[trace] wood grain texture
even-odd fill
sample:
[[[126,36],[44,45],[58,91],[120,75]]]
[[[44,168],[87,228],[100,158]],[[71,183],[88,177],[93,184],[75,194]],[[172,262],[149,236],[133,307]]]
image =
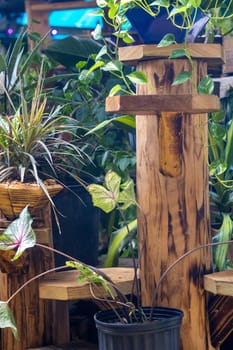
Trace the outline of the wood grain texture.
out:
[[[106,298],[108,295],[103,289],[102,287],[92,286],[92,291],[88,282],[76,282],[80,272],[73,270],[68,271],[53,273],[51,274],[40,282],[40,298],[46,299],[61,300],[65,300],[67,301],[72,300],[91,299],[93,298],[93,294],[100,298]],[[123,294],[131,294],[133,286],[134,272],[134,268],[115,267],[117,268],[105,268],[101,269],[114,283]]]
[[[173,120],[173,126],[166,125],[167,115],[162,112],[157,114],[136,117],[137,129],[137,190],[139,206],[139,230],[140,262],[143,305],[151,305],[157,283],[161,275],[176,259],[189,250],[210,241],[209,232],[209,207],[208,184],[208,171],[205,159],[207,148],[207,114],[196,115],[186,114]],[[205,301],[202,275],[209,271],[211,259],[211,251],[206,248],[188,257],[169,272],[158,292],[158,304],[183,309],[184,317],[181,332],[181,350],[187,350],[207,349],[206,316]],[[193,94],[193,86],[188,82],[176,87],[171,85],[174,78],[179,72],[190,69],[189,63],[184,60],[169,61],[161,59],[140,62],[137,68],[147,74],[148,84],[138,86],[137,95],[160,94]],[[199,60],[195,64],[195,84],[206,74],[207,64]],[[176,171],[177,165],[179,170],[175,176],[162,169],[165,162],[168,169]],[[164,133],[164,127],[173,128],[173,132]]]
[[[24,350],[31,347],[37,347],[52,343],[53,312],[52,301],[39,300],[39,289],[38,285],[39,281],[35,280],[25,287],[20,293],[15,296],[10,304],[10,307],[14,314],[20,338],[20,341],[15,340],[13,335],[9,328],[3,329],[1,331],[1,343],[0,348],[6,350]],[[25,269],[11,273],[0,273],[0,300],[6,301],[18,288],[31,278],[43,271],[54,266],[53,255],[49,252],[43,249],[35,247],[27,251],[27,264]],[[50,230],[50,240],[49,244],[52,245],[50,207],[43,208],[44,227]]]
[[[158,59],[162,58],[167,59],[170,55],[173,50],[184,49],[184,44],[176,44],[165,47],[158,47],[155,45],[137,45],[129,47],[121,47],[119,50],[119,59],[126,64],[133,65],[138,62],[144,60]],[[212,65],[223,65],[223,54],[221,45],[217,44],[205,44],[193,43],[191,44],[187,44],[187,49],[193,59],[201,59],[207,61]]]
[[[233,270],[228,270],[230,271],[225,271],[209,274],[204,276],[204,288],[205,290],[214,294],[229,296],[233,296]]]
[[[123,96],[125,95],[115,96],[111,96],[106,99],[106,112],[129,114],[128,113],[139,115],[152,114],[157,113],[162,111],[167,112],[181,112],[186,113],[199,114],[205,112],[214,112],[219,110],[220,106],[218,97],[213,95],[189,95],[185,94],[181,95],[173,94],[175,95],[147,95],[141,96],[135,95]]]
[[[230,297],[217,295],[212,298],[209,303],[208,310],[209,315],[210,331],[212,343],[218,349],[233,331],[233,296]]]

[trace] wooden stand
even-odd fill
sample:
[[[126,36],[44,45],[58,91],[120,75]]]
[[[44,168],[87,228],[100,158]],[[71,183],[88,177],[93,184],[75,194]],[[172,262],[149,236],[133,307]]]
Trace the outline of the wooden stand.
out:
[[[50,28],[48,20],[49,15],[51,11],[59,10],[63,10],[83,8],[87,8],[96,7],[96,1],[71,1],[67,2],[49,3],[47,1],[35,0],[25,0],[25,5],[28,18],[28,24],[30,32],[36,32],[43,36],[50,32]],[[49,35],[45,43],[45,47],[49,42],[50,40]]]
[[[186,59],[168,59],[171,51],[182,46],[174,45],[167,48],[158,48],[154,45],[145,45],[123,48],[120,52],[120,59],[127,64],[136,63],[138,70],[147,74],[148,84],[137,86],[137,96],[108,97],[107,102],[107,111],[122,113],[136,113],[137,133],[137,190],[139,206],[138,216],[139,226],[138,230],[140,251],[140,264],[142,291],[142,300],[144,305],[150,305],[153,301],[157,282],[164,271],[178,258],[191,249],[211,241],[209,233],[209,206],[207,156],[207,116],[206,112],[218,110],[218,98],[213,96],[198,96],[194,88],[207,73],[207,62],[213,64],[221,64],[221,47],[217,45],[192,44],[187,46],[193,60],[193,70]],[[206,325],[206,311],[202,275],[211,268],[211,249],[203,249],[188,257],[171,270],[163,281],[158,292],[158,304],[182,309],[184,313],[181,335],[181,349],[186,350],[208,349]],[[172,86],[175,77],[182,71],[192,71],[192,81],[176,86]],[[201,100],[201,106],[197,105]]]
[[[39,280],[37,279],[28,285],[18,294],[12,300],[10,307],[14,314],[21,341],[17,341],[9,328],[1,329],[0,341],[0,349],[5,350],[23,350],[52,343],[53,311],[53,303],[50,301],[39,300]],[[34,276],[53,267],[53,254],[41,248],[36,247],[29,250],[24,253],[24,258],[21,264],[14,265],[11,261],[7,262],[6,256],[3,266],[1,263],[1,269],[5,272],[0,272],[0,300],[6,301],[20,286]],[[52,246],[52,237],[50,211],[50,205],[41,210],[40,217],[34,220],[35,224],[35,231],[37,235],[37,241],[46,245]],[[1,232],[10,223],[3,219],[1,221]]]

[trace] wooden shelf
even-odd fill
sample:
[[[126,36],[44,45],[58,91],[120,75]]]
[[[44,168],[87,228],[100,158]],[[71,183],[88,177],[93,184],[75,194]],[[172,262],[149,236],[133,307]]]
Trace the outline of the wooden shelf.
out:
[[[209,274],[204,276],[204,288],[205,290],[214,294],[221,295],[229,296],[233,296],[233,270],[228,270],[230,271],[225,271]]]
[[[77,9],[96,7],[96,1],[71,1],[67,2],[49,3],[44,1],[36,0],[25,0],[25,7],[28,19],[28,25],[30,32],[34,32],[39,33],[42,37],[49,33],[51,28],[50,28],[48,20],[49,14],[52,11],[58,10]],[[49,35],[44,44],[44,48],[49,44],[50,40]],[[29,42],[30,49],[35,43]]]
[[[189,113],[193,114],[198,113],[204,113],[218,111],[219,109],[219,100],[217,96],[213,95],[187,95],[183,94],[184,95],[134,95],[124,96],[126,95],[108,97],[106,100],[106,111],[108,112],[128,114],[143,115],[154,114],[157,112],[173,112]]]
[[[87,282],[78,283],[77,280],[79,273],[77,270],[72,270],[70,271],[56,272],[51,274],[40,282],[39,291],[40,298],[43,299],[61,300],[66,301],[72,300],[89,299],[93,299],[90,288],[90,284]],[[124,294],[131,294],[132,290],[133,280],[134,276],[134,272],[133,268],[120,268],[106,268],[102,269],[107,276],[112,279],[112,280],[121,291]],[[101,297],[106,297],[107,295],[103,288],[99,288],[94,286],[93,291],[94,295]]]
[[[135,65],[139,61],[162,58],[163,59],[168,58],[171,54],[173,50],[184,49],[184,44],[176,44],[165,47],[158,47],[155,45],[139,45],[128,47],[121,47],[119,50],[119,60],[129,65]],[[194,59],[200,59],[204,60],[208,63],[219,65],[223,64],[223,53],[221,45],[217,44],[204,44],[194,43],[187,45],[187,49],[190,55]]]
[[[87,8],[96,7],[96,1],[81,1],[83,0],[78,1],[60,2],[54,2],[50,3],[45,1],[31,0],[25,0],[25,2],[26,6],[30,6],[31,10],[38,11],[44,11],[48,12],[56,10],[76,9],[79,8]]]

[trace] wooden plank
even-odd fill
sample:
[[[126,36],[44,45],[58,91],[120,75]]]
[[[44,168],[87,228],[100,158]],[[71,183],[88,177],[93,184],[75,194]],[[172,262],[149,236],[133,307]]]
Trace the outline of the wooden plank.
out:
[[[223,74],[228,74],[233,72],[233,37],[225,36],[223,36],[223,51],[224,63],[222,70]]]
[[[83,8],[87,8],[96,7],[96,1],[70,1],[51,3],[46,2],[48,1],[32,0],[25,0],[26,5],[31,7],[30,8],[33,10],[49,12],[51,11],[60,10],[74,9]]]
[[[229,271],[216,272],[216,273],[209,274],[204,276],[204,288],[205,290],[214,294],[229,296],[233,296],[233,271],[229,269]]]
[[[123,47],[119,48],[119,59],[126,64],[133,65],[139,61],[146,60],[150,60],[156,58],[168,58],[173,50],[182,49],[184,48],[184,44],[176,44],[165,47],[158,47],[155,45],[137,45],[129,47]],[[221,45],[217,44],[207,44],[194,43],[190,44],[187,44],[187,48],[190,54],[193,59],[203,59],[212,64],[210,65],[219,65],[223,64],[223,54]]]
[[[177,95],[145,95],[141,96],[137,95],[131,95],[127,96],[123,95],[117,96],[111,96],[106,99],[106,111],[109,112],[140,115],[153,114],[163,112],[176,112],[197,114],[217,111],[220,109],[219,100],[217,96],[213,95],[189,95],[185,94],[181,95]]]
[[[47,277],[40,282],[39,291],[39,295],[41,299],[64,300],[68,301],[69,300],[92,299],[94,294],[98,297],[104,297],[108,296],[106,292],[101,288],[94,285],[91,292],[89,283],[87,282],[78,283],[77,280],[79,273],[75,270],[70,270],[72,271],[67,271],[52,273]],[[107,268],[101,269],[114,283],[120,289],[123,294],[130,294],[132,291],[133,280],[134,276],[134,272],[133,268],[120,268]]]

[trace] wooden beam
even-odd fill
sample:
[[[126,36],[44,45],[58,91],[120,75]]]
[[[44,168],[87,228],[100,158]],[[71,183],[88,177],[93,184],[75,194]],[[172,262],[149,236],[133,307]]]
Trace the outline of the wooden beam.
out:
[[[233,270],[228,270],[230,271],[225,271],[209,274],[204,276],[204,288],[205,290],[214,294],[229,296],[233,296]]]
[[[126,96],[124,95],[107,97],[106,102],[106,111],[116,113],[130,114],[141,115],[154,114],[158,112],[176,112],[197,114],[218,111],[220,107],[218,97],[214,95],[200,95],[198,94],[194,95],[190,95],[185,94],[181,95],[130,95]]]

